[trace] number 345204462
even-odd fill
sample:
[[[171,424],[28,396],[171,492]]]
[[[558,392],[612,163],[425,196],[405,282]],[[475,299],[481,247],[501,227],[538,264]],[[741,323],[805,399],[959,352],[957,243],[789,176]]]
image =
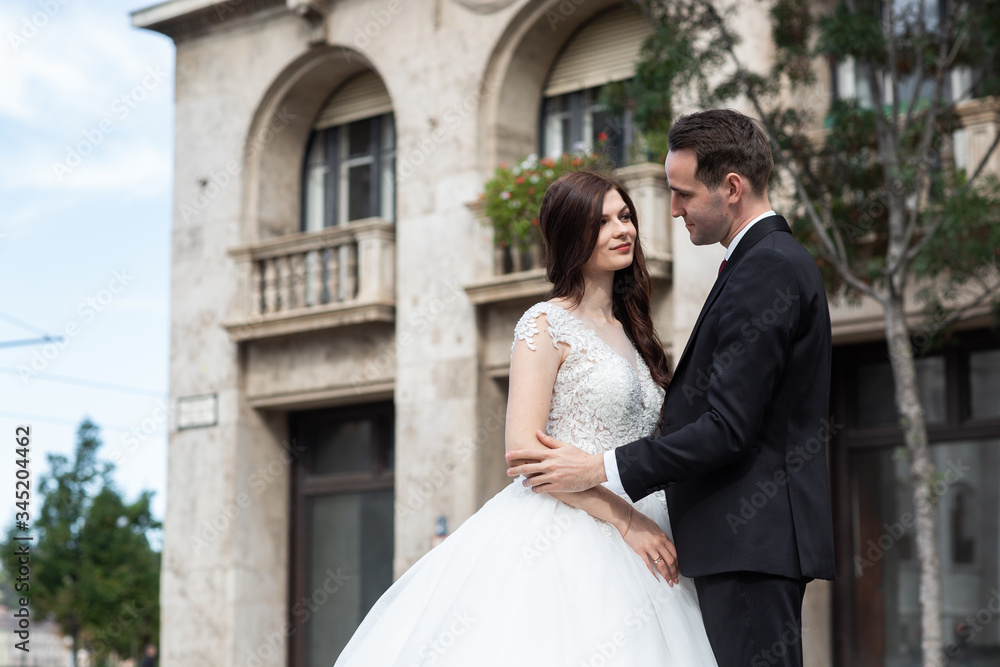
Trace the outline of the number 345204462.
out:
[[[16,451],[16,472],[15,503],[17,510],[15,520],[19,522],[30,520],[28,511],[30,496],[30,473],[29,464],[30,458],[29,454],[30,446],[30,426],[18,426],[15,433]]]

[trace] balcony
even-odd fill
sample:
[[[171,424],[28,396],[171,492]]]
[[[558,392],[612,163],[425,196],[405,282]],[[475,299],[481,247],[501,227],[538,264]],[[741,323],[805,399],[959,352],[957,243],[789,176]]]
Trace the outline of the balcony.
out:
[[[669,283],[671,278],[670,223],[670,198],[663,166],[659,164],[643,163],[616,170],[615,175],[632,198],[636,208],[648,269],[655,283]],[[465,287],[470,300],[476,305],[498,304],[545,296],[552,287],[545,279],[544,259],[541,248],[531,248],[521,252],[508,248],[495,248],[492,254],[492,262],[481,268],[479,279]]]
[[[238,265],[240,279],[238,311],[225,327],[234,341],[257,340],[369,322],[394,323],[395,313],[394,301],[395,231],[394,224],[380,218],[369,218],[315,232],[306,232],[283,236],[229,250]]]
[[[970,177],[989,151],[1000,126],[1000,97],[988,97],[963,101],[956,105],[956,112],[960,120],[961,128],[955,131],[953,137],[953,154],[955,166],[966,171]],[[984,169],[985,173],[1000,174],[1000,150],[993,149]]]
[[[465,287],[469,300],[477,306],[482,330],[481,361],[486,375],[502,383],[509,373],[512,333],[516,322],[528,306],[543,299],[552,287],[545,279],[544,259],[541,248],[531,248],[522,252],[492,247],[492,239],[485,239],[480,250],[479,278]],[[662,165],[645,163],[619,169],[615,174],[631,197],[636,207],[640,232],[650,274],[654,282],[653,306],[655,323],[666,331],[666,322],[657,319],[657,313],[667,313],[665,305],[670,293],[672,278],[670,195]],[[484,237],[491,236],[486,228]],[[505,391],[501,383],[500,394]]]

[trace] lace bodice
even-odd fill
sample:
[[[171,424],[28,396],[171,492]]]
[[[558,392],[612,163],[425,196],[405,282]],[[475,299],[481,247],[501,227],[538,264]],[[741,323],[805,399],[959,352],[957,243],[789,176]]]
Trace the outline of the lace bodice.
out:
[[[638,374],[632,364],[577,318],[556,304],[541,302],[528,309],[515,326],[514,343],[522,339],[530,349],[535,350],[539,344],[567,344],[571,350],[559,369],[554,385],[546,432],[554,438],[570,443],[591,454],[600,454],[651,434],[658,424],[664,392],[653,380],[641,355],[637,351]],[[541,332],[537,320],[542,313],[549,326]]]

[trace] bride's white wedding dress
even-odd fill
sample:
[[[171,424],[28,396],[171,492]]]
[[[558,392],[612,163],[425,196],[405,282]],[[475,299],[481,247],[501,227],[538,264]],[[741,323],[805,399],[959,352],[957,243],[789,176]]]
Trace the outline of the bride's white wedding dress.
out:
[[[684,578],[674,588],[655,576],[612,526],[543,493],[537,495],[522,485],[523,477],[515,480],[408,570],[375,604],[335,664],[339,667],[406,667],[441,665],[460,667],[515,666],[594,667],[607,666],[692,667],[716,664],[705,633],[693,583]],[[563,341],[571,348],[556,377],[546,433],[591,453],[600,453],[652,433],[658,422],[663,395],[637,352],[638,371],[582,322],[557,305],[542,302],[528,309],[515,328],[515,341],[523,339],[530,349]],[[633,505],[670,533],[665,501],[661,491]],[[548,331],[539,331],[537,317],[544,312]]]

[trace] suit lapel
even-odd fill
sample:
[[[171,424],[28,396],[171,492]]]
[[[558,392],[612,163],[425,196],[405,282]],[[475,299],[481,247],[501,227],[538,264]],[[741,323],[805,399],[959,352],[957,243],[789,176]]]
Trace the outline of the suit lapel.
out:
[[[675,375],[680,372],[682,363],[686,360],[688,354],[698,333],[705,316],[721,291],[732,272],[741,260],[759,241],[772,232],[792,232],[783,216],[775,215],[761,220],[753,225],[746,233],[733,252],[715,283],[703,306],[686,345],[675,367]]]

